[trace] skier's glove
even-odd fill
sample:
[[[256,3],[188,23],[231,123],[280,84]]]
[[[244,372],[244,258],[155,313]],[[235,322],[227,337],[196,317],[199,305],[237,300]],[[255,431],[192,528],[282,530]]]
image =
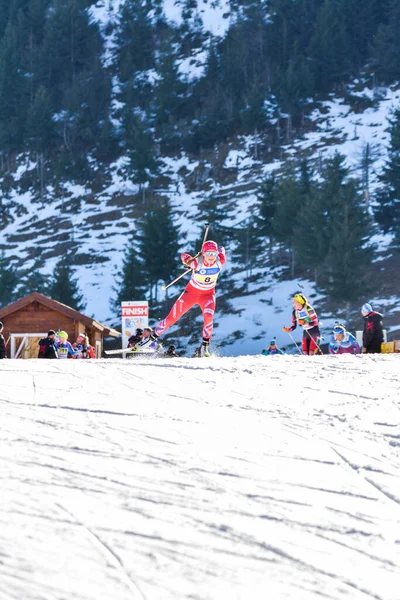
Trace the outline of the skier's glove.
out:
[[[285,332],[289,332],[291,331],[291,327],[287,327],[285,326],[281,329]]]
[[[183,265],[187,268],[194,268],[193,262],[191,262],[193,257],[190,254],[184,253],[181,254],[181,258]]]
[[[221,254],[225,254],[225,248],[223,246],[219,246],[221,247],[218,247],[218,253]]]

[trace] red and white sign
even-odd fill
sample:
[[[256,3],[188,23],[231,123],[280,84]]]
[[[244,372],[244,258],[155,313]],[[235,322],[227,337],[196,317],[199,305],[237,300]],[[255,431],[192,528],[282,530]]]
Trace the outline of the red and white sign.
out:
[[[122,333],[122,348],[127,348],[129,337],[135,334],[137,328],[143,328],[148,326],[148,313],[149,315],[148,301],[127,301],[121,303]]]
[[[143,316],[148,317],[148,306],[138,306],[136,302],[135,305],[127,306],[122,306],[122,317],[128,317]]]

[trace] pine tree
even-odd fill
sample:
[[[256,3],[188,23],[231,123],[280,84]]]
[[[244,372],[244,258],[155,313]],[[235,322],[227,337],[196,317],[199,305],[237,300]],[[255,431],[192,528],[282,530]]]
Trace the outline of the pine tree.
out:
[[[324,198],[320,195],[318,188],[313,188],[307,195],[302,203],[300,217],[296,222],[294,230],[294,247],[298,266],[302,273],[307,273],[318,285],[320,274],[324,267],[324,265],[329,248],[327,233],[326,207],[324,202]],[[310,218],[306,218],[305,215],[310,215]]]
[[[0,43],[0,147],[2,151],[15,151],[21,148],[22,144],[26,110],[28,105],[28,90],[27,79],[21,68],[21,62],[16,27],[10,21],[7,26],[4,36]]]
[[[356,71],[357,72],[364,68],[371,55],[371,43],[374,43],[377,38],[377,32],[381,26],[386,24],[388,19],[389,7],[391,0],[347,0],[346,7],[345,17],[348,24],[348,31],[351,32],[350,43],[352,62]],[[389,23],[393,17],[389,16]]]
[[[274,240],[274,235],[272,221],[275,214],[276,208],[274,193],[277,183],[274,173],[267,175],[261,184],[257,194],[257,198],[254,209],[253,215],[254,231],[260,241],[260,245],[268,250],[268,261],[272,262],[272,252]]]
[[[6,258],[4,250],[0,252],[0,306],[2,307],[6,306],[15,300],[16,300],[16,289],[19,282],[19,276],[14,266],[10,264],[10,261]]]
[[[138,235],[140,251],[150,288],[150,301],[157,301],[158,297],[157,290],[159,282],[163,281],[167,282],[175,278],[179,260],[178,252],[179,248],[180,228],[176,223],[173,208],[168,198],[153,197],[148,204],[142,223],[140,225],[140,232]]]
[[[297,176],[293,165],[289,164],[280,179],[274,191],[274,198],[276,209],[271,223],[274,238],[282,244],[281,248],[289,250],[289,264],[292,277],[294,276],[296,260],[294,248],[294,239],[296,223],[298,217],[301,210],[301,202],[300,198],[301,192]],[[285,257],[282,255],[281,260]]]
[[[155,144],[152,130],[144,114],[132,108],[130,104],[126,104],[122,111],[122,139],[127,159],[126,164],[131,180],[141,186],[147,182],[151,181],[158,173],[159,166],[155,148]]]
[[[59,159],[69,176],[79,176],[81,169],[87,170],[87,154],[94,149],[101,131],[103,120],[107,118],[110,104],[110,75],[102,65],[103,44],[98,25],[91,20],[87,9],[90,3],[86,0],[54,0],[52,9],[49,13],[45,26],[42,60],[46,60],[46,66],[41,83],[47,87],[52,108],[56,112],[55,119],[59,139],[62,144],[62,152]]]
[[[70,257],[66,256],[61,258],[54,269],[49,287],[49,294],[51,298],[79,311],[83,311],[87,305],[79,291],[78,280],[73,278],[75,271],[71,264]]]
[[[379,224],[385,232],[393,231],[400,240],[399,229],[400,231],[400,109],[397,109],[393,114],[390,124],[389,132],[390,134],[390,143],[388,153],[388,160],[379,181],[382,185],[375,194],[376,206],[374,210],[376,219]]]
[[[333,84],[349,77],[353,68],[351,53],[351,36],[347,26],[346,17],[346,6],[347,0],[324,0],[323,4],[319,12],[314,34],[311,40],[309,51],[312,57],[312,62],[314,74],[317,81],[319,89],[323,91],[329,90]]]
[[[118,273],[116,279],[116,285],[112,288],[115,294],[110,303],[111,308],[116,316],[120,316],[121,312],[121,303],[125,301],[145,299],[148,291],[147,278],[146,272],[142,261],[139,257],[139,243],[134,232],[131,236],[131,244],[127,249],[124,256],[121,270]]]
[[[122,83],[130,81],[137,71],[146,71],[154,67],[154,37],[155,29],[152,16],[154,9],[153,3],[149,0],[126,0],[121,6],[119,14],[118,24],[115,35],[116,56],[119,78]]]
[[[345,158],[337,153],[325,163],[323,174],[323,180],[320,186],[320,196],[326,208],[326,231],[329,247],[326,256],[323,286],[325,290],[336,301],[350,302],[359,298],[360,294],[365,293],[367,266],[373,258],[374,247],[368,241],[372,231],[370,221],[358,183],[349,178],[349,171],[345,164]]]
[[[356,302],[366,291],[368,285],[366,276],[367,272],[366,265],[371,264],[375,249],[367,243],[372,231],[358,186],[355,181],[349,181],[343,187],[337,200],[331,223],[331,234],[327,264],[329,276],[325,289],[335,301]]]
[[[398,41],[398,33],[400,30],[400,3],[396,0],[391,0],[389,11],[387,13],[388,15],[387,24],[382,24],[373,42],[373,53],[377,63],[377,71],[378,77],[382,82],[390,83],[400,78],[400,49]]]
[[[49,95],[45,87],[40,87],[37,92],[34,101],[28,109],[26,127],[26,138],[30,149],[39,153],[44,153],[50,149],[55,139],[55,126],[52,118],[53,112],[51,107]]]
[[[177,124],[182,121],[186,115],[186,90],[187,86],[182,82],[180,77],[173,45],[171,40],[167,40],[162,45],[159,52],[156,66],[157,74],[157,78],[154,85],[153,98],[153,107],[155,124],[158,136],[161,141],[163,151],[179,150],[180,146],[180,138]]]
[[[39,259],[35,261],[33,266],[21,279],[21,284],[19,288],[19,296],[25,296],[33,292],[38,292],[47,295],[49,292],[49,277],[41,272],[41,269],[43,265],[43,261]]]

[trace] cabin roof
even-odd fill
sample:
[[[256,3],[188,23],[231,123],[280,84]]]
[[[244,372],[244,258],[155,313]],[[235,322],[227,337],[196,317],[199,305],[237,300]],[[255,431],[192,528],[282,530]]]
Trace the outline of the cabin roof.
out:
[[[58,301],[52,299],[38,292],[32,292],[26,296],[0,309],[0,319],[3,319],[12,313],[17,311],[34,302],[41,304],[76,321],[83,323],[86,327],[98,330],[105,337],[120,337],[121,334],[116,330],[112,328],[102,324],[94,319]]]

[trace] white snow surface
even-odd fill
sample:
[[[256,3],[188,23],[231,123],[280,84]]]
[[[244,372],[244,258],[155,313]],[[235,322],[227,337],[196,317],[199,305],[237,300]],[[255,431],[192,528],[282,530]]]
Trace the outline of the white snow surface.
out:
[[[322,600],[398,600],[400,585],[399,359],[396,355],[255,357],[246,355],[233,358],[100,360],[86,361],[3,360],[0,365],[1,439],[0,550],[0,600],[176,600],[185,599],[208,600]]]

